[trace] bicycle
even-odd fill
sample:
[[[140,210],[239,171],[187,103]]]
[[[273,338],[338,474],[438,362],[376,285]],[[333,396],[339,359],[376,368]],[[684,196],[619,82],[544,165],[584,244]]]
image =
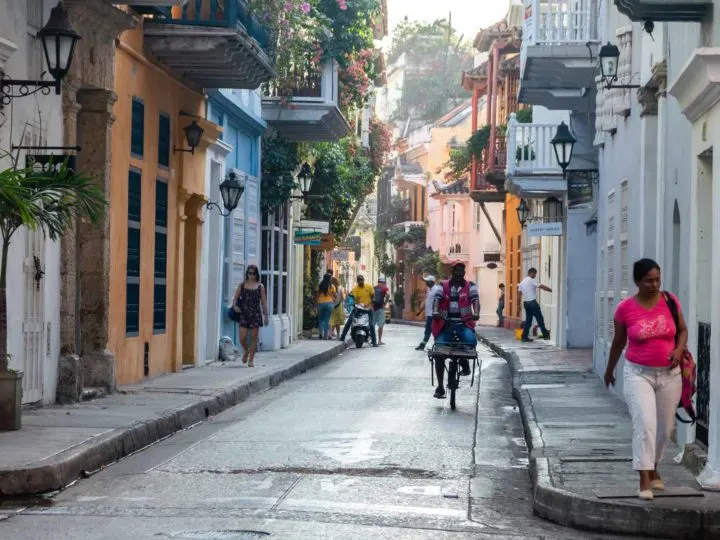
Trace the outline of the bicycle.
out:
[[[446,343],[434,344],[428,352],[428,356],[431,366],[431,382],[434,387],[434,360],[449,360],[449,364],[446,363],[445,370],[447,373],[447,388],[450,392],[450,406],[452,410],[456,410],[456,392],[459,385],[461,369],[458,364],[460,359],[467,359],[473,361],[470,387],[474,387],[475,369],[479,364],[476,346],[460,342],[456,328],[452,329],[453,339],[453,343]]]

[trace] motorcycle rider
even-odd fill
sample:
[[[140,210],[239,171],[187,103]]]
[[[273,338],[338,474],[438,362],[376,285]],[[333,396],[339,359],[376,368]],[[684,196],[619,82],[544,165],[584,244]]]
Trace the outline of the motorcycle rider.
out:
[[[456,331],[461,343],[475,347],[477,343],[477,337],[475,331],[475,325],[479,317],[480,307],[478,289],[473,282],[465,280],[465,264],[456,260],[452,265],[451,279],[443,281],[431,290],[433,295],[432,324],[432,332],[436,344],[451,344],[453,339],[453,331]],[[440,399],[445,398],[445,388],[443,383],[445,368],[445,359],[435,358],[435,370],[438,382],[434,397]],[[468,358],[459,359],[462,376],[467,376],[471,374]]]
[[[358,275],[356,279],[357,284],[350,293],[353,298],[355,306],[350,314],[340,337],[338,341],[345,341],[346,336],[351,326],[355,313],[356,305],[361,304],[371,310],[371,305],[374,292],[374,288],[370,285],[365,283],[364,276]],[[374,323],[373,325],[372,315],[370,321],[371,322],[369,331],[373,347],[378,347],[377,343]]]

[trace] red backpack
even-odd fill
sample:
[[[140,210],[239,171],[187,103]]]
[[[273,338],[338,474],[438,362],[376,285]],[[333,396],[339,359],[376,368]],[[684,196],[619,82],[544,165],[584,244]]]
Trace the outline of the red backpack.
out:
[[[681,423],[694,424],[696,420],[696,414],[693,403],[693,397],[697,390],[697,385],[696,381],[697,375],[696,363],[692,355],[686,347],[680,363],[682,382],[682,391],[680,401],[678,407],[684,409],[690,418],[690,420],[686,420],[676,413],[676,417]],[[673,317],[676,327],[676,343],[677,341],[677,329],[679,326],[679,316],[678,307],[673,297],[667,292],[663,292],[664,298]]]

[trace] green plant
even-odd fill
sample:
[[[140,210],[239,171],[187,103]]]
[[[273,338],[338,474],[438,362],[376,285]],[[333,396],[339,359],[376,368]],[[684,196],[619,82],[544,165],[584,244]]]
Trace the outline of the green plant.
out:
[[[463,147],[451,150],[449,154],[449,160],[441,167],[449,169],[449,175],[451,179],[457,179],[461,178],[469,173],[472,163],[473,156],[477,160],[482,159],[482,154],[489,144],[491,130],[490,126],[486,125],[474,132]]]
[[[516,112],[516,119],[518,123],[532,123],[533,117],[533,107],[526,107],[528,108],[521,109]]]
[[[262,212],[271,212],[289,200],[296,185],[293,173],[299,166],[299,161],[297,144],[289,142],[278,136],[262,139],[262,153],[261,202]]]
[[[107,205],[103,191],[94,182],[93,176],[75,173],[64,164],[60,165],[50,163],[47,168],[56,172],[45,174],[37,174],[31,169],[19,169],[14,166],[0,172],[0,235],[2,239],[2,250],[0,258],[0,371],[7,371],[7,301],[6,297],[8,258],[10,243],[14,234],[23,226],[31,230],[40,230],[54,241],[63,235],[77,219],[86,219],[92,223],[99,222]]]
[[[330,228],[337,240],[343,239],[349,230],[356,210],[374,188],[375,175],[368,156],[359,150],[353,138],[347,138],[335,143],[318,143],[309,150],[315,162],[314,179],[311,192],[316,197],[308,201],[307,214],[312,219],[321,219],[330,221]]]

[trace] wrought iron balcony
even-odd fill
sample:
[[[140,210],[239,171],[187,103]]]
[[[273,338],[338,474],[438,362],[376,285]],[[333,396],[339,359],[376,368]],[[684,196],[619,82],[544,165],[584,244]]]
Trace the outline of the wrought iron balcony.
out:
[[[149,8],[146,1],[139,4],[128,2],[145,14],[144,23],[145,45],[154,57],[174,71],[181,74],[202,88],[211,89],[217,88],[254,89],[275,77],[273,62],[269,55],[270,39],[264,27],[248,14],[244,0],[188,0],[182,5]]]
[[[520,58],[521,81],[518,101],[523,103],[541,105],[551,109],[587,110],[586,88],[593,75],[599,46],[599,38],[597,18],[598,0],[524,0],[525,18]]]
[[[286,74],[282,79],[292,81],[289,88],[280,88],[274,81],[264,85],[262,103],[262,117],[274,129],[287,139],[293,141],[308,141],[312,142],[335,141],[349,134],[352,129],[342,114],[339,108],[338,68],[335,59],[325,63],[321,72],[317,73],[305,66],[296,66],[291,74]]]

